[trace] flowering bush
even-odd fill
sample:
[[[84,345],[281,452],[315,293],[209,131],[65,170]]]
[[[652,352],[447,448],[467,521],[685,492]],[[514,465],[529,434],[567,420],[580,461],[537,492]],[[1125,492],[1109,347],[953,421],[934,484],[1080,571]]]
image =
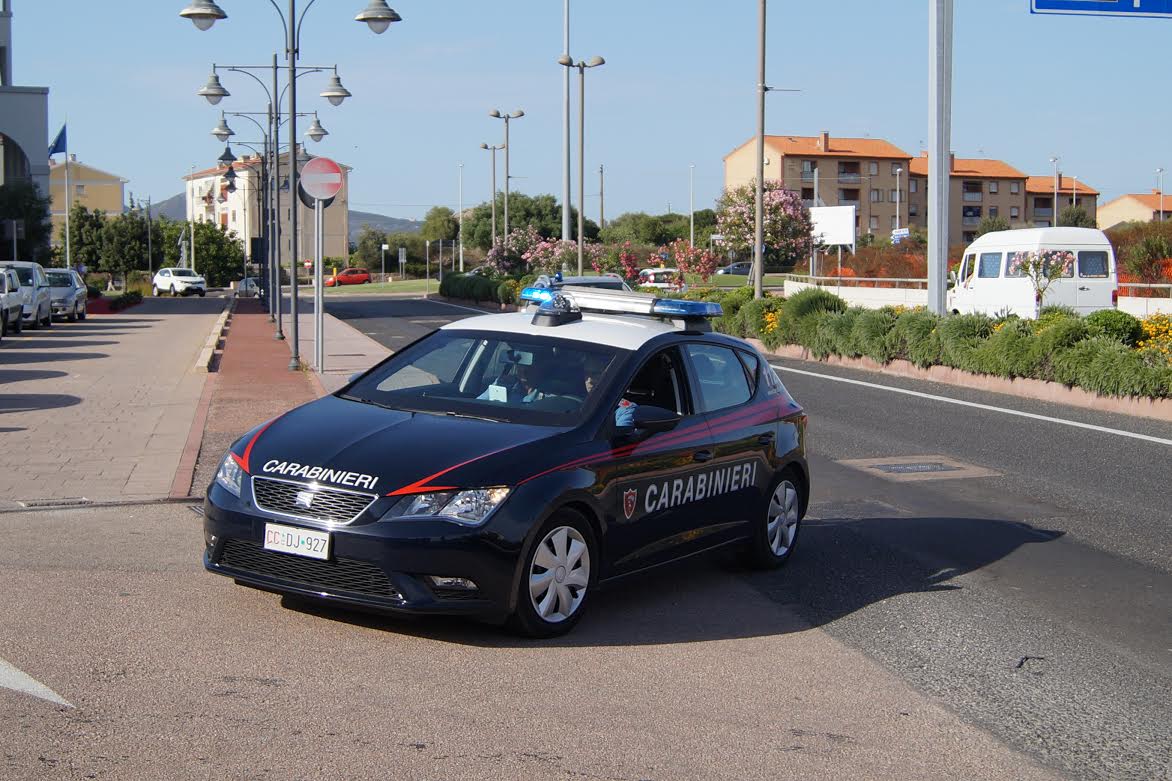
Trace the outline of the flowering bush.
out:
[[[514,275],[521,271],[526,262],[524,256],[533,247],[544,240],[533,226],[524,226],[514,229],[508,236],[507,249],[503,241],[489,251],[486,257],[486,264],[493,268],[499,275]]]
[[[698,247],[690,246],[688,241],[684,239],[679,239],[660,248],[657,255],[660,259],[660,266],[669,264],[678,269],[682,274],[694,274],[699,276],[706,283],[715,271],[718,263],[718,257],[707,250]]]
[[[1172,363],[1172,315],[1164,313],[1157,313],[1149,316],[1141,321],[1143,336],[1137,344],[1139,349],[1161,357]]]
[[[764,188],[763,214],[766,263],[790,268],[809,255],[812,247],[811,233],[813,228],[808,209],[803,205],[799,193],[785,189],[780,181],[767,181]],[[727,245],[739,253],[752,253],[755,234],[755,181],[724,192],[718,204],[717,225]]]
[[[1039,308],[1044,305],[1044,297],[1051,283],[1057,278],[1073,276],[1074,254],[1069,251],[1032,251],[1015,253],[1010,259],[1007,270],[1007,277],[1028,277],[1035,290],[1035,300]]]
[[[621,274],[629,281],[633,281],[637,278],[641,269],[641,262],[639,257],[633,248],[630,241],[626,241],[622,246],[618,254],[618,258],[622,269]]]

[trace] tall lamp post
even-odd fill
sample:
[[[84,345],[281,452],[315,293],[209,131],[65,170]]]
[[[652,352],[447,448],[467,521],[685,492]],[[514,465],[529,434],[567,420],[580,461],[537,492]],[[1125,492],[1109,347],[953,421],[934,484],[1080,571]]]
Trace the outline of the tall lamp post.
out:
[[[1077,176],[1072,176],[1072,208],[1077,207]]]
[[[1157,181],[1157,186],[1159,209],[1159,215],[1158,219],[1160,222],[1164,222],[1164,209],[1163,188],[1162,184],[1165,171],[1164,167],[1159,167],[1155,170]]]
[[[492,177],[491,218],[492,242],[492,248],[497,247],[496,210],[496,197],[497,193],[496,174],[496,152],[504,147],[504,145],[490,145],[486,143],[481,143],[480,148],[491,152],[492,161],[491,165]]]
[[[316,0],[303,1],[303,10],[298,15],[297,0],[288,0],[287,14],[282,14],[275,0],[270,0],[280,19],[286,45],[289,99],[288,112],[291,138],[297,139],[297,60],[299,56],[300,34],[306,14]],[[290,260],[291,282],[291,306],[290,311],[292,335],[290,370],[300,370],[298,327],[298,296],[296,267],[298,252],[297,211],[294,207],[291,211],[291,247]],[[212,0],[192,0],[191,4],[181,11],[180,15],[191,20],[198,30],[209,30],[217,20],[227,19],[227,14]],[[392,22],[401,21],[401,17],[387,6],[386,0],[371,0],[368,6],[354,18],[365,23],[376,35],[384,32]],[[351,94],[342,86],[336,72],[321,96],[327,98],[332,105],[338,106]],[[292,198],[296,198],[298,189],[297,145],[294,141],[289,147],[290,189]]]
[[[1051,226],[1058,227],[1058,208],[1059,186],[1059,178],[1058,165],[1060,158],[1055,156],[1048,159],[1053,165],[1054,174],[1053,181],[1052,221]]]
[[[578,276],[583,275],[584,245],[584,131],[585,100],[584,96],[585,84],[584,74],[586,69],[598,67],[606,63],[601,56],[594,56],[588,60],[575,62],[569,55],[563,55],[556,61],[567,68],[576,68],[579,72],[579,124],[578,209],[577,245],[578,263]]]
[[[519,109],[511,114],[502,112],[496,109],[489,112],[490,117],[504,120],[504,141],[503,145],[505,162],[504,161],[505,171],[503,224],[503,244],[507,250],[509,244],[509,203],[510,181],[510,155],[509,130],[510,120],[523,117],[525,112]]]
[[[901,189],[901,177],[904,170],[900,167],[895,169],[897,187],[896,188],[896,204],[895,227],[897,230],[901,228],[901,202],[902,198]]]
[[[563,175],[562,222],[562,241],[569,241],[571,237],[571,220],[570,209],[571,187],[571,134],[570,127],[571,117],[570,74],[567,68],[563,73]],[[569,57],[570,47],[570,0],[563,0],[563,56]]]
[[[694,216],[694,175],[695,163],[689,164],[689,247],[693,249],[695,245]]]
[[[766,0],[758,0],[758,34],[759,40],[757,94],[756,163],[755,211],[754,222],[753,268],[754,299],[763,298],[764,193],[764,148],[765,126],[765,97],[768,90],[766,83],[766,37],[767,5]]]

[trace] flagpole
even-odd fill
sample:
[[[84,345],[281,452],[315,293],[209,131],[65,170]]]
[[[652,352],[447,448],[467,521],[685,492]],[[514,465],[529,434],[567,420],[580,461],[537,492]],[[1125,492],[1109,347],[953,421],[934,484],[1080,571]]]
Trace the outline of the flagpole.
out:
[[[71,260],[71,235],[70,218],[71,204],[70,200],[71,192],[69,169],[68,136],[66,129],[65,144],[65,185],[66,195],[65,202],[66,210],[65,214],[66,240],[66,266],[71,269],[73,268]],[[67,122],[65,126],[67,129]]]

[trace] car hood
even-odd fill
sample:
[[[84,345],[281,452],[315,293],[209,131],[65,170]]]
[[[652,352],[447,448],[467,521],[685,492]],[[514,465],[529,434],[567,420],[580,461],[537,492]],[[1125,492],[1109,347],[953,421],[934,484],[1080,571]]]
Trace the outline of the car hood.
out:
[[[56,298],[61,297],[65,297],[73,293],[74,289],[73,287],[59,286],[54,286],[50,288],[50,295]]]
[[[252,475],[319,483],[384,495],[419,493],[431,490],[513,484],[533,474],[547,447],[529,448],[534,442],[566,434],[566,429],[522,425],[395,410],[327,396],[284,414],[239,441],[233,449],[239,463]]]

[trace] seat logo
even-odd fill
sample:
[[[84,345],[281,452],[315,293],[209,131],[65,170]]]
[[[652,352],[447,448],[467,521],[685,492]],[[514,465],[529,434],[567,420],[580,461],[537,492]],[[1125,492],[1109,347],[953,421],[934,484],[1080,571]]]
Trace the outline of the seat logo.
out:
[[[635,511],[637,504],[637,489],[627,489],[623,495],[623,508],[626,519],[630,520]]]
[[[295,505],[308,509],[311,508],[315,495],[312,491],[298,491],[295,497]]]

